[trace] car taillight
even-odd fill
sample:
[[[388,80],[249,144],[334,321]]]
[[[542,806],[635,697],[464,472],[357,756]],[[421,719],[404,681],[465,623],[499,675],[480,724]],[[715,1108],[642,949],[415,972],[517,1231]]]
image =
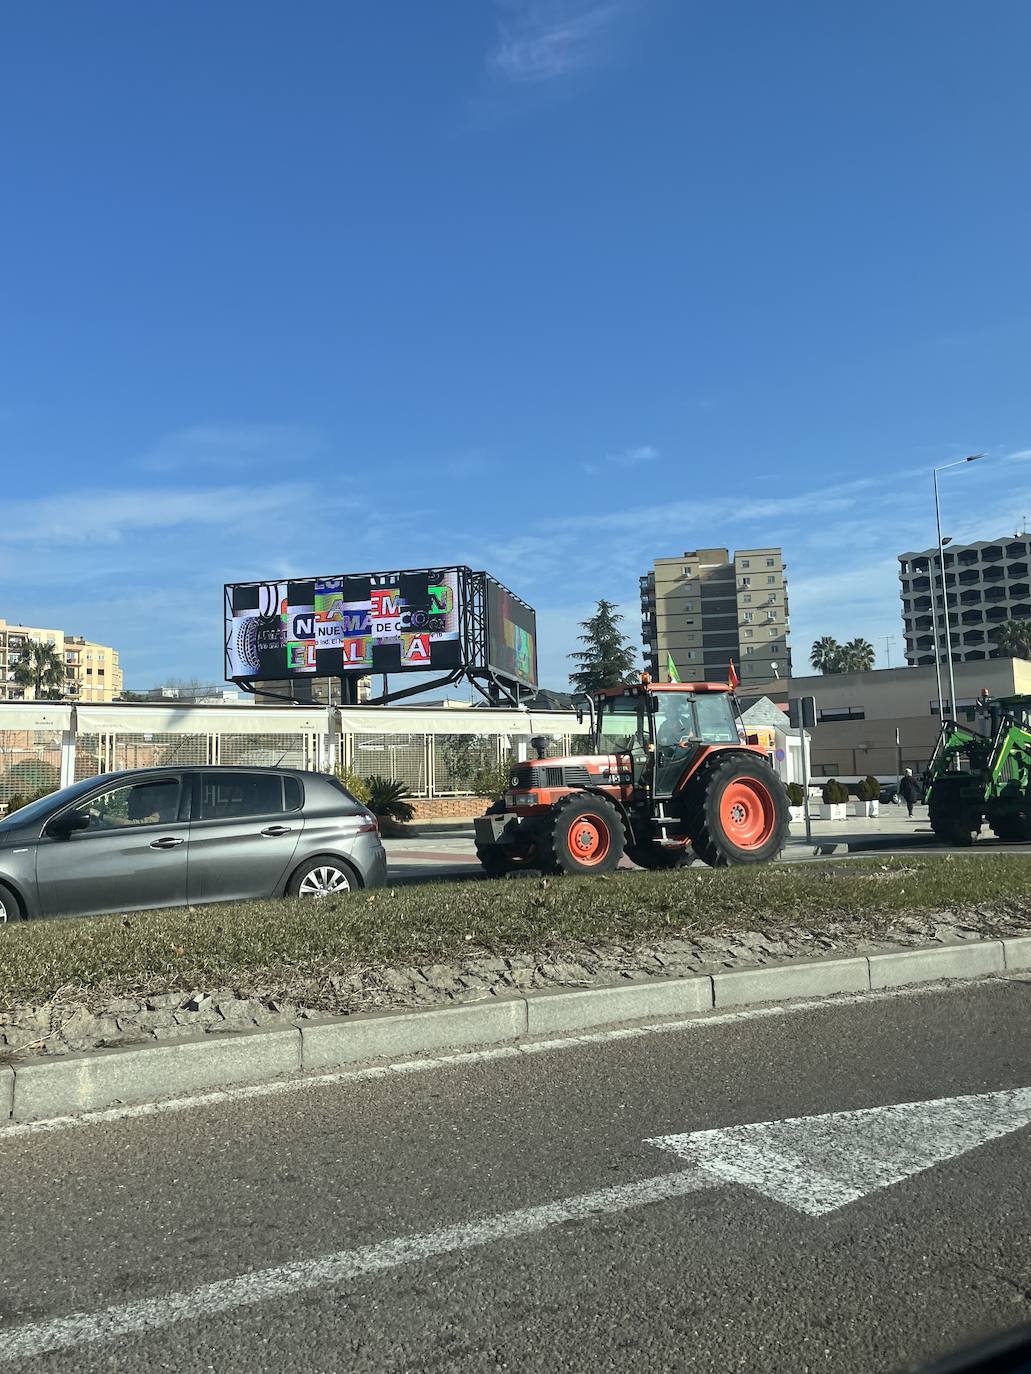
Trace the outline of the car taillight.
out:
[[[359,826],[357,834],[370,833],[378,833],[379,827],[378,818],[372,815],[368,815],[364,823]]]

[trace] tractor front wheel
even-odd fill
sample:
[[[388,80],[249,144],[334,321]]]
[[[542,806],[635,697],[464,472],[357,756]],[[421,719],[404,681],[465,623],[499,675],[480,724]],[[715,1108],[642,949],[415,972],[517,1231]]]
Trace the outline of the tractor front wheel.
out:
[[[588,793],[573,793],[556,804],[541,822],[542,832],[539,846],[541,870],[571,874],[602,874],[615,870],[625,849],[625,833],[623,820],[616,808],[606,798]]]
[[[789,805],[786,791],[778,776],[764,763],[736,753],[717,765],[695,787],[688,827],[695,854],[711,867],[768,862],[776,858],[787,842],[790,819]]]
[[[626,852],[631,861],[643,869],[654,871],[670,870],[676,868],[690,856],[690,851],[683,847],[674,848],[653,843],[628,846]]]
[[[973,812],[960,793],[960,788],[964,786],[964,776],[952,774],[956,779],[955,783],[949,778],[939,778],[934,783],[929,804],[929,822],[938,842],[951,847],[967,847],[972,845],[981,827],[982,814]]]

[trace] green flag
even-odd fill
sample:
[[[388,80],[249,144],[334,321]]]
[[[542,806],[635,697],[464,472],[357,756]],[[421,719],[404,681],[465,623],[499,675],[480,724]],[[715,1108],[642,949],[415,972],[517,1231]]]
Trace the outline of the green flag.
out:
[[[678,684],[681,682],[678,671],[670,653],[667,653],[667,670],[668,678],[671,683]]]

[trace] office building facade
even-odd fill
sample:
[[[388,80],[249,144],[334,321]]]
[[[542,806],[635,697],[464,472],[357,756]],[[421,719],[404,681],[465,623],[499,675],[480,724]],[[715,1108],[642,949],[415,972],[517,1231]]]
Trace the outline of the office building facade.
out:
[[[998,656],[991,636],[994,629],[1005,621],[1031,619],[1031,587],[1029,551],[1031,540],[1026,534],[1009,539],[979,542],[960,546],[949,544],[943,552],[953,662],[976,661]],[[939,658],[944,664],[946,655],[942,600],[942,572],[938,548],[899,554],[901,591],[907,663],[912,667],[934,665],[936,638]]]
[[[726,681],[732,661],[745,691],[750,683],[791,676],[787,578],[780,547],[743,549],[731,555],[726,548],[708,548],[685,552],[681,557],[656,559],[652,570],[640,579],[642,630],[646,667],[656,681],[669,681],[668,662],[671,657],[681,681],[703,680]]]

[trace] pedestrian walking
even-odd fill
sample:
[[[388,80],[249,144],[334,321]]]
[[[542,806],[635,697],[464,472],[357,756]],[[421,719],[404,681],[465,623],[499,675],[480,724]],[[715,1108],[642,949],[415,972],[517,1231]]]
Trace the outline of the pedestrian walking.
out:
[[[920,799],[920,789],[911,769],[907,768],[900,782],[900,794],[907,806],[909,818],[912,818],[913,814],[914,803]]]

